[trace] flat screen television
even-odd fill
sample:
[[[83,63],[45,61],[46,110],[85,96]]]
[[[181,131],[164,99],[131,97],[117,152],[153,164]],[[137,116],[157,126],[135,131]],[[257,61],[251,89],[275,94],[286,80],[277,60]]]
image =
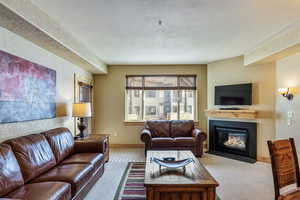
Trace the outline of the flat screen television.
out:
[[[252,83],[248,83],[248,84],[225,85],[221,86],[216,86],[215,89],[215,105],[252,105]]]

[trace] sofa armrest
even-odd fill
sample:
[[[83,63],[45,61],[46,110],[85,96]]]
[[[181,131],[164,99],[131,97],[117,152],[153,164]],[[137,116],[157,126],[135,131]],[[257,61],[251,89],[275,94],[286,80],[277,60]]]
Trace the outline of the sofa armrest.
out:
[[[91,139],[84,139],[82,140],[78,139],[80,140],[75,140],[75,145],[74,143],[75,148],[75,152],[78,153],[105,153],[105,145],[103,140]]]
[[[193,138],[194,136],[197,141],[202,141],[202,142],[206,140],[207,136],[208,135],[204,132],[203,132],[199,129],[195,128],[194,130],[193,128],[192,134]]]
[[[150,130],[146,129],[143,129],[141,133],[141,140],[145,143],[150,143],[152,139],[152,138]]]

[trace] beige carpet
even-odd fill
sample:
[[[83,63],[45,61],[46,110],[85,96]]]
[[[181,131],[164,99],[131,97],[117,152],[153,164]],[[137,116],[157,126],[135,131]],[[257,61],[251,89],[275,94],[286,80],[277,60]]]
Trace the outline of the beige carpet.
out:
[[[273,200],[274,198],[273,184],[271,168],[270,164],[262,163],[250,164],[207,154],[205,154],[201,161],[221,185],[217,188],[217,193],[222,200]],[[117,188],[128,162],[135,162],[144,161],[143,149],[119,149],[111,149],[110,161],[106,166],[105,172],[103,176],[96,184],[89,193],[86,198],[86,200],[113,200]]]

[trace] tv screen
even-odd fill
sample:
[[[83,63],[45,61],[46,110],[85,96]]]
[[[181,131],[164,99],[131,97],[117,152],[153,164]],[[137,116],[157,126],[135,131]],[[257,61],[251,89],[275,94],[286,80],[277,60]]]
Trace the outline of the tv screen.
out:
[[[253,84],[250,83],[246,84],[228,85],[220,86],[216,86],[215,89],[215,105],[251,105],[252,103],[252,85]]]

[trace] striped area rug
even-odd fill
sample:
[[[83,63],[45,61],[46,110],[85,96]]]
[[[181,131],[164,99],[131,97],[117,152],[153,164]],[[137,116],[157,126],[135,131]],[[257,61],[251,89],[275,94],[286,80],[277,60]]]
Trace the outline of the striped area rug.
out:
[[[145,163],[143,162],[129,162],[127,167],[123,175],[116,193],[114,199],[115,200],[146,200],[146,194],[144,184],[145,167]],[[220,200],[219,196],[218,198],[217,196],[216,200]]]
[[[115,200],[146,200],[146,194],[144,184],[145,167],[145,163],[143,162],[129,162],[127,168],[124,173],[114,199]]]

